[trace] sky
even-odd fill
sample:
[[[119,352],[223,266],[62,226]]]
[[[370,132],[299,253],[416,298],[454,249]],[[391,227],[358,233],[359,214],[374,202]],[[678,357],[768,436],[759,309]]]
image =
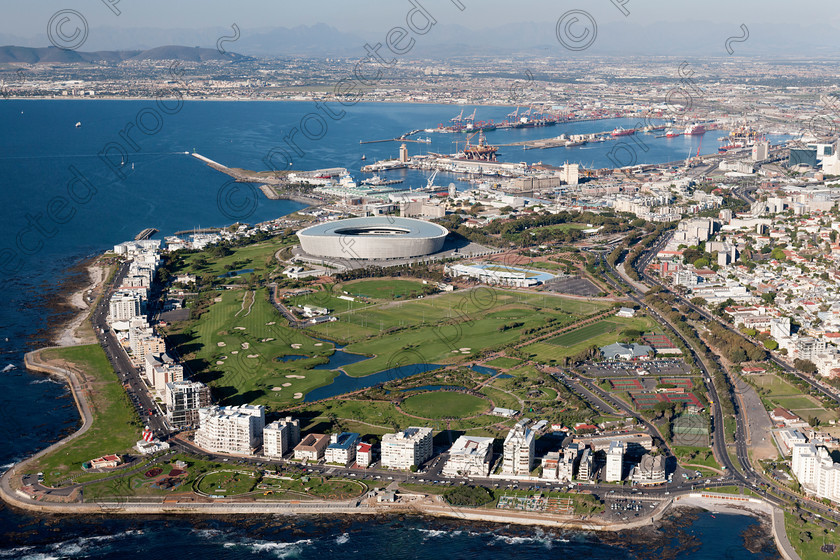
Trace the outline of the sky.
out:
[[[243,31],[324,23],[344,32],[374,32],[400,23],[412,7],[410,2],[418,2],[440,22],[460,25],[472,29],[490,28],[509,23],[555,20],[567,10],[584,9],[602,24],[626,20],[639,24],[657,22],[677,24],[702,19],[706,21],[732,21],[736,28],[741,23],[804,24],[822,22],[837,26],[840,22],[840,14],[833,0],[800,0],[793,5],[789,0],[562,0],[277,0],[270,1],[244,0],[231,1],[193,0],[40,0],[29,2],[18,0],[0,0],[3,16],[0,20],[0,34],[6,36],[33,37],[42,36],[46,45],[46,32],[51,16],[63,10],[73,10],[83,16],[94,35],[97,27],[183,29],[198,29],[212,27],[230,27],[235,22]],[[463,11],[455,6],[459,3],[464,7]]]

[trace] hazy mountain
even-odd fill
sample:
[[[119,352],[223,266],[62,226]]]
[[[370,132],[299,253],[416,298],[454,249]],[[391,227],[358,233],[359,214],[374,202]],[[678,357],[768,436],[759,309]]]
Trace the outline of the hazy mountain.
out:
[[[229,52],[222,54],[217,49],[177,46],[164,46],[146,50],[81,52],[50,47],[37,48],[12,46],[1,46],[0,51],[0,63],[25,63],[29,64],[46,63],[87,63],[104,61],[114,63],[129,60],[179,60],[196,62],[215,61],[228,61],[232,62],[248,59],[249,57]]]
[[[403,58],[419,57],[446,58],[457,56],[481,56],[550,55],[564,58],[595,55],[618,56],[729,56],[726,46],[727,39],[743,37],[741,22],[639,23],[626,20],[598,25],[596,40],[587,49],[577,52],[565,49],[556,38],[556,20],[537,23],[511,23],[489,29],[477,30],[457,25],[438,23],[427,35],[415,36],[415,48]],[[239,34],[231,27],[195,29],[97,28],[84,45],[85,51],[156,51],[159,45],[199,45],[216,53],[216,42],[221,40],[224,50],[262,57],[307,56],[335,56],[358,58],[365,56],[364,44],[385,43],[386,28],[380,32],[346,33],[324,24],[289,28],[239,29]],[[746,41],[730,42],[736,56],[791,56],[795,57],[840,56],[840,45],[837,41],[838,30],[827,24],[800,25],[748,24],[749,37]],[[0,42],[28,45],[43,44],[43,37],[29,40],[0,34]],[[43,53],[37,56],[73,61],[73,53]],[[18,52],[4,55],[16,60],[36,55]],[[187,47],[178,56],[191,57]],[[200,50],[200,56],[213,56]],[[77,53],[85,60],[86,53]]]

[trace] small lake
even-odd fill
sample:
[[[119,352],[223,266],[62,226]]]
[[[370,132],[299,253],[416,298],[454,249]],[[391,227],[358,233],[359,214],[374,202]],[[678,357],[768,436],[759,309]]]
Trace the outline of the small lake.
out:
[[[254,269],[241,269],[243,270],[232,271],[222,275],[216,277],[218,278],[228,278],[250,273],[254,272]]]
[[[426,385],[417,387],[400,390],[400,392],[423,391],[435,391],[444,389],[453,390],[466,390],[466,387],[461,386],[441,385]]]
[[[284,363],[301,360],[310,358],[310,356],[302,355],[287,355],[276,358],[278,359],[276,360]]]
[[[310,391],[305,397],[304,402],[311,402],[370,387],[393,380],[404,378],[437,369],[443,366],[432,364],[412,364],[389,369],[370,375],[362,377],[350,377],[343,371],[335,378],[331,384]]]
[[[493,376],[499,372],[495,368],[484,366],[477,365],[473,365],[468,368],[480,374]],[[498,376],[499,379],[503,379],[512,378],[513,376],[506,374],[502,374]]]

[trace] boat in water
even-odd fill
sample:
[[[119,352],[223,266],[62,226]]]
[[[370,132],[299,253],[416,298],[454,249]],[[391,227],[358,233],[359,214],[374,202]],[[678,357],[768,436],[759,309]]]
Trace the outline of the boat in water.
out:
[[[694,135],[701,135],[705,133],[706,129],[705,125],[696,123],[686,127],[684,134],[689,136]]]
[[[680,134],[674,130],[669,128],[666,132],[665,137],[668,138],[674,138],[680,136]]]
[[[619,137],[631,135],[635,134],[636,130],[634,129],[625,129],[621,127],[618,127],[612,131],[611,136],[614,137]]]
[[[384,186],[402,183],[404,179],[395,179],[391,180],[385,179],[378,175],[375,175],[371,177],[363,180],[362,179],[361,184],[371,186]]]
[[[76,128],[80,128],[82,127],[82,123],[81,122],[77,122],[75,125]]]

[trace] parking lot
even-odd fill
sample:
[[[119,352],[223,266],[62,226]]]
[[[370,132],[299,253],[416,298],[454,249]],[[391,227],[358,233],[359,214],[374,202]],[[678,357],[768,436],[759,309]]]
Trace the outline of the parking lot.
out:
[[[580,366],[581,374],[588,377],[609,377],[630,376],[637,377],[646,375],[655,376],[678,376],[691,374],[691,369],[684,361],[676,359],[665,359],[661,360],[655,360],[632,362],[601,362]]]
[[[596,296],[603,291],[589,280],[584,278],[576,277],[561,277],[547,281],[544,285],[546,290],[554,292],[576,295],[581,296],[592,297]]]

